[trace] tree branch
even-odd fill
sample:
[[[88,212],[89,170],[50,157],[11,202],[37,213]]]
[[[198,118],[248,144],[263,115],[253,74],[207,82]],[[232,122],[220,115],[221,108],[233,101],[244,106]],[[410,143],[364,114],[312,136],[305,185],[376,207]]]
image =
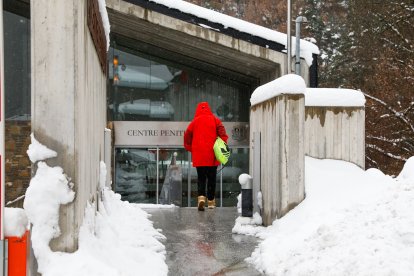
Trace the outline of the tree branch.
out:
[[[365,96],[379,103],[389,110],[390,111],[398,118],[406,124],[407,124],[413,133],[414,135],[414,126],[410,121],[409,119],[404,116],[404,113],[399,112],[394,109],[388,105],[388,104],[381,100],[377,98],[366,93],[364,93]]]
[[[377,151],[388,157],[392,158],[396,160],[403,161],[407,161],[407,158],[406,158],[389,153],[375,145],[370,144],[366,144],[366,147]]]

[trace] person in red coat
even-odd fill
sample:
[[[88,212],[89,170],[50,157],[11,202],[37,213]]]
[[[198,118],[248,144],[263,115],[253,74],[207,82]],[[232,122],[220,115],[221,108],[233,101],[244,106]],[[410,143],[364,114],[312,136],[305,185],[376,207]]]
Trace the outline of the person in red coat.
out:
[[[217,167],[220,163],[216,160],[213,148],[217,135],[227,143],[228,136],[222,122],[212,112],[207,102],[202,102],[197,105],[194,118],[187,128],[184,134],[184,148],[192,153],[192,166],[197,168],[198,182],[198,210],[204,211],[204,208],[206,200],[206,179],[207,181],[207,190],[208,208],[215,208],[215,194]]]

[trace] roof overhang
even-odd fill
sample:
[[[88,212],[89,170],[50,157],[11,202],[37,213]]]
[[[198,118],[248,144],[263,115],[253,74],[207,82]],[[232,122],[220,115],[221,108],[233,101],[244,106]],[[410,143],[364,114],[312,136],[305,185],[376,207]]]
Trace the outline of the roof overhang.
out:
[[[261,84],[280,76],[285,63],[286,54],[278,51],[251,43],[240,38],[233,37],[210,28],[187,22],[136,4],[118,0],[106,0],[111,29],[111,34],[125,38],[126,43],[136,48],[156,55],[173,53],[182,59],[192,63],[197,63],[204,68],[217,72],[217,67],[229,74],[233,74],[248,79],[257,79]]]

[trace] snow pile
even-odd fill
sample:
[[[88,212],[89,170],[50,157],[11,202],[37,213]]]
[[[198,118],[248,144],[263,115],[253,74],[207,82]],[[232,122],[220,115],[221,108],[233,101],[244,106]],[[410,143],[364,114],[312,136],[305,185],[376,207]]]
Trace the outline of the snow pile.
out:
[[[254,236],[259,233],[263,231],[264,227],[261,225],[263,224],[261,216],[256,212],[253,216],[252,218],[248,217],[243,217],[239,216],[236,220],[235,225],[232,230],[232,233],[237,234],[241,234]]]
[[[251,235],[255,235],[263,230],[262,224],[263,224],[260,214],[256,212],[254,213],[252,218],[239,216],[236,220],[235,225],[232,230],[232,233],[239,234]],[[238,179],[240,184],[242,187],[248,184],[252,178],[249,174],[240,174]],[[242,213],[242,194],[239,194],[237,198],[238,200],[237,207],[238,213]],[[256,198],[261,200],[261,192],[259,197],[259,193]],[[259,202],[259,206],[261,206],[261,202]]]
[[[306,198],[303,202],[281,219],[275,220],[271,226],[257,235],[264,239],[248,260],[258,269],[270,275],[412,275],[414,271],[414,217],[412,213],[414,206],[414,164],[410,161],[405,166],[401,177],[394,179],[375,169],[364,171],[353,164],[342,161],[313,159],[306,157]]]
[[[4,232],[5,230],[4,235],[7,237],[22,237],[27,229],[28,229],[28,222],[26,214],[24,210],[20,208],[4,208],[4,225],[5,227]]]
[[[241,208],[241,192],[237,197],[237,211],[240,215],[242,211]]]
[[[57,153],[54,151],[39,143],[35,138],[33,133],[30,135],[31,139],[31,143],[28,148],[27,153],[31,162],[35,163],[40,160],[44,160],[50,158],[56,157]]]
[[[261,192],[260,190],[257,194],[257,203],[260,210],[263,209],[263,197]]]
[[[246,173],[239,175],[238,179],[240,184],[243,186],[243,185],[247,184],[252,177],[248,174],[244,174]]]
[[[98,0],[100,14],[101,16],[105,34],[107,46],[106,50],[108,51],[110,44],[110,38],[109,33],[110,35],[110,24],[107,11],[106,8],[106,1],[104,0]]]
[[[414,156],[412,157],[410,157],[406,162],[401,172],[398,176],[398,180],[404,181],[405,180],[414,180]]]
[[[184,13],[190,14],[200,18],[223,25],[226,28],[230,28],[249,34],[263,38],[270,41],[273,41],[286,46],[287,42],[287,34],[278,32],[249,22],[226,15],[212,10],[195,5],[185,1],[179,0],[172,1],[170,0],[149,0],[151,1],[165,6],[170,8],[179,10]],[[301,39],[300,44],[301,51],[300,56],[304,58],[309,66],[312,64],[312,54],[320,54],[318,47],[312,43]],[[295,37],[292,35],[292,55],[296,49],[295,45],[296,41]]]
[[[304,80],[302,77],[295,74],[288,74],[256,88],[251,97],[250,100],[252,106],[282,94],[305,94],[306,90],[306,85]]]
[[[53,254],[49,246],[49,242],[60,235],[59,220],[59,209],[61,204],[66,204],[73,201],[75,193],[71,189],[72,183],[69,183],[68,179],[64,173],[62,168],[58,167],[49,167],[46,163],[41,161],[36,165],[38,166],[36,174],[31,180],[25,195],[24,206],[27,216],[33,226],[31,232],[32,247],[38,262],[39,272],[43,273],[50,264],[50,255]]]
[[[168,275],[168,268],[165,262],[165,246],[159,241],[166,238],[153,228],[152,222],[148,220],[149,215],[137,206],[120,200],[120,195],[106,189],[103,191],[104,201],[100,203],[99,212],[95,212],[96,206],[90,204],[85,212],[85,217],[79,233],[79,249],[74,253],[54,253],[48,267],[44,270],[42,275],[52,275],[68,276],[77,275],[100,276],[127,275],[133,276],[138,275]]]
[[[350,107],[365,107],[365,99],[364,94],[360,91],[349,89],[322,88],[307,88],[305,94],[305,106],[327,106]]]
[[[105,162],[101,161],[100,162],[100,169],[99,186],[100,190],[103,190],[105,188],[106,182],[107,170]]]
[[[102,189],[103,201],[99,201],[99,212],[95,212],[97,206],[88,204],[79,234],[79,250],[73,253],[53,252],[48,245],[51,239],[60,236],[59,222],[59,206],[73,201],[75,193],[71,190],[72,185],[60,167],[50,167],[44,162],[39,162],[36,174],[32,179],[26,193],[24,204],[25,211],[32,225],[31,239],[32,245],[38,264],[38,272],[45,276],[85,275],[92,276],[135,275],[139,274],[146,275],[167,275],[168,268],[165,262],[165,246],[159,241],[166,238],[153,228],[152,222],[147,219],[149,215],[136,205],[121,201],[119,195],[108,190]],[[100,184],[105,183],[106,169],[101,161]],[[37,152],[45,146],[39,144],[31,144],[33,151]]]

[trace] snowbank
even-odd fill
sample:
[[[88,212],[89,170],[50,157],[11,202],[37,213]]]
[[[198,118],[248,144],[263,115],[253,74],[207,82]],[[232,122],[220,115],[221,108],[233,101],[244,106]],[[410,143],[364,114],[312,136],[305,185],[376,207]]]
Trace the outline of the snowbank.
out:
[[[261,214],[255,213],[252,218],[248,217],[243,217],[239,216],[235,221],[235,225],[232,230],[232,233],[237,234],[241,234],[254,236],[260,233],[264,230],[262,219],[260,215]]]
[[[409,181],[410,179],[414,181],[414,156],[408,159],[404,165],[403,169],[402,170],[397,179],[402,181],[406,180]]]
[[[60,167],[50,167],[43,161],[37,163],[38,168],[26,192],[24,206],[27,216],[32,224],[31,235],[31,242],[38,265],[38,272],[45,276],[86,275],[90,276],[137,275],[137,271],[140,275],[167,275],[168,268],[165,262],[165,246],[159,241],[166,238],[153,228],[152,222],[148,220],[149,215],[136,205],[121,201],[120,196],[108,190],[102,189],[103,200],[98,202],[100,212],[96,212],[97,206],[88,204],[79,234],[79,250],[73,253],[53,252],[49,246],[50,241],[60,235],[59,223],[59,209],[61,204],[66,204],[73,201],[75,194],[72,190],[72,185]],[[106,174],[105,164],[100,162],[100,188],[104,186]],[[35,142],[31,147],[34,152],[39,152],[47,147]]]
[[[25,232],[28,228],[28,220],[26,214],[24,210],[20,208],[4,208],[4,235],[7,237],[22,237]]]
[[[327,106],[350,107],[365,107],[365,99],[364,94],[360,91],[349,89],[322,88],[307,88],[305,94],[305,106]]]
[[[405,175],[407,171],[414,172],[414,164],[407,162],[400,178],[394,179],[375,170],[364,171],[355,165],[342,161],[313,159],[306,157],[306,198],[303,202],[281,219],[274,221],[272,226],[256,235],[264,239],[248,260],[258,269],[270,275],[414,275],[414,217],[411,212],[414,208],[414,178],[411,173]]]
[[[95,212],[97,206],[89,205],[85,212],[85,217],[79,233],[79,250],[71,254],[58,252],[51,253],[49,265],[43,271],[43,275],[71,276],[76,275],[103,276],[126,275],[130,276],[141,275],[168,275],[168,268],[165,262],[165,248],[161,241],[166,238],[156,230],[148,219],[149,215],[137,206],[120,200],[120,195],[108,190],[104,190],[103,194],[104,201],[100,203],[99,212]]]
[[[304,80],[302,77],[295,74],[289,74],[283,76],[263,85],[256,88],[251,97],[250,100],[252,106],[282,94],[305,94],[306,90],[306,85]]]

